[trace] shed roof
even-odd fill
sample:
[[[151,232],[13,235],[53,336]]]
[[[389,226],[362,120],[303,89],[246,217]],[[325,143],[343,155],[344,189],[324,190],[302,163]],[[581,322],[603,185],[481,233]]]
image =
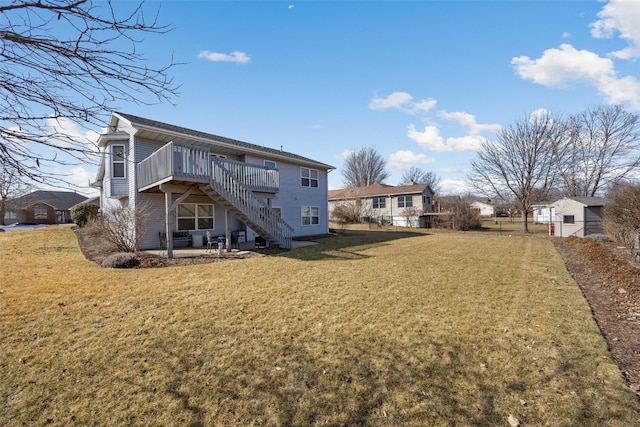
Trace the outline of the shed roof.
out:
[[[382,184],[372,184],[374,185],[363,187],[354,187],[342,189],[330,190],[328,192],[328,200],[339,200],[352,199],[368,197],[414,194],[422,193],[427,188],[433,192],[427,184],[416,184],[397,186]]]
[[[581,204],[585,206],[603,206],[607,203],[607,199],[603,197],[565,197],[564,199],[572,200]],[[561,199],[552,204],[557,204]]]

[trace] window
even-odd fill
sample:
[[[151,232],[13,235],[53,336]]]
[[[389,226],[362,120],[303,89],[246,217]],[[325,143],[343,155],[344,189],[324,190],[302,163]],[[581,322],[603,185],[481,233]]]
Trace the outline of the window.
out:
[[[112,145],[112,178],[125,178],[125,145]]]
[[[263,163],[266,168],[273,169],[277,169],[277,165],[276,162],[268,160],[264,160],[264,162]]]
[[[315,207],[303,206],[302,209],[302,226],[309,225],[315,225],[319,224],[319,208]]]
[[[386,206],[386,198],[382,197],[376,197],[378,198],[373,198],[373,203],[372,207],[375,209],[384,209]]]
[[[564,215],[563,218],[563,223],[566,224],[575,224],[575,219],[574,215]]]
[[[177,210],[178,230],[191,230],[214,229],[214,205],[208,204],[179,204]]]
[[[318,170],[311,169],[307,168],[301,168],[301,186],[306,187],[318,187]]]
[[[428,196],[423,195],[423,204],[430,205],[431,205],[431,198],[432,197]]]
[[[47,214],[47,209],[45,205],[39,204],[34,207],[34,219],[47,219],[48,215]]]
[[[398,207],[401,208],[408,208],[413,206],[413,197],[411,196],[399,196],[397,200],[398,200]]]

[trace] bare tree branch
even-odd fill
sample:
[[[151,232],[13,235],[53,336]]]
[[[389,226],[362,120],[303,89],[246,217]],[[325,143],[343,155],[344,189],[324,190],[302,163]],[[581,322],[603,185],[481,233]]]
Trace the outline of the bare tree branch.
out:
[[[426,171],[416,166],[411,166],[408,170],[404,171],[401,177],[400,185],[417,184],[427,184],[435,193],[439,188],[441,178],[437,176],[434,172],[430,171]]]
[[[523,223],[523,231],[528,232],[527,216],[533,204],[545,198],[551,189],[555,177],[554,158],[554,148],[563,134],[563,127],[549,114],[535,114],[506,126],[498,133],[496,142],[487,140],[483,143],[476,160],[472,161],[469,181],[475,189],[503,200],[515,200],[522,215]]]
[[[610,184],[625,178],[640,165],[640,118],[638,114],[627,112],[620,106],[600,106],[571,117],[566,124],[566,136],[560,141],[556,151],[556,162],[566,196],[575,196],[592,197],[600,193]]]
[[[16,169],[21,176],[43,182],[43,166],[53,165],[83,164],[93,157],[96,149],[51,125],[57,120],[68,119],[85,128],[102,126],[109,111],[120,101],[149,105],[160,102],[170,102],[178,90],[168,72],[177,64],[172,60],[166,65],[158,67],[147,66],[144,55],[136,49],[144,40],[144,35],[168,33],[170,27],[159,24],[157,11],[148,20],[143,3],[79,0],[52,0],[18,1],[0,5],[0,162]],[[53,147],[57,154],[47,154],[42,150]]]
[[[345,166],[342,172],[344,183],[346,187],[363,187],[382,182],[390,176],[389,172],[386,169],[386,163],[382,156],[373,148],[364,148],[356,152],[352,152],[345,161]]]

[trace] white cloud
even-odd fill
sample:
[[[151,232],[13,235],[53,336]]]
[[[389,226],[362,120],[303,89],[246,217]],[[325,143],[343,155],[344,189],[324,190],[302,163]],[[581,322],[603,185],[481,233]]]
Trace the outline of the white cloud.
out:
[[[350,150],[346,149],[338,155],[334,157],[336,157],[338,159],[346,159],[354,153],[354,150]]]
[[[433,108],[437,103],[437,101],[431,98],[422,100],[415,102],[410,94],[405,92],[394,92],[386,97],[374,96],[370,102],[369,109],[374,110],[398,109],[410,114],[414,114],[417,112],[425,112]]]
[[[289,4],[288,7],[288,9],[293,9],[294,7],[294,5],[293,4]]]
[[[587,50],[578,50],[568,43],[555,48],[545,50],[540,58],[532,59],[526,56],[513,57],[511,63],[520,77],[545,86],[562,88],[573,82],[584,82],[598,89],[610,104],[626,104],[631,108],[640,110],[640,80],[633,76],[618,77],[613,59],[631,60],[640,57],[640,8],[637,0],[608,0],[598,14],[598,19],[590,25],[592,38],[612,38],[617,36],[628,43],[627,48],[609,53],[607,58]]]
[[[444,139],[440,134],[439,129],[435,126],[426,126],[423,132],[417,131],[415,125],[411,124],[408,126],[407,136],[424,148],[434,151],[451,151],[446,145]]]
[[[439,129],[435,126],[425,126],[423,133],[416,130],[415,125],[410,124],[406,135],[411,139],[418,143],[423,148],[438,152],[463,151],[475,151],[479,149],[484,138],[476,135],[469,135],[462,137],[451,137],[446,139],[441,136]]]
[[[53,145],[64,148],[66,147],[70,147],[72,143],[83,145],[85,145],[89,151],[96,152],[98,151],[97,142],[99,137],[99,133],[93,130],[90,130],[83,128],[76,123],[66,118],[61,118],[57,119],[46,119],[47,126],[56,132],[67,136],[71,140],[66,140],[48,141]]]
[[[617,33],[623,39],[629,42],[628,47],[619,51],[613,52],[609,55],[621,59],[630,59],[640,57],[640,24],[640,8],[637,0],[610,0],[602,9],[598,14],[598,20],[591,24],[591,35],[595,38],[612,38]]]
[[[461,137],[455,137],[447,138],[446,146],[452,147],[452,151],[478,151],[480,148],[484,138],[476,135],[469,135]]]
[[[234,51],[229,54],[207,51],[206,50],[201,52],[197,56],[198,59],[205,59],[209,61],[216,62],[231,62],[243,64],[248,63],[252,60],[246,53],[238,51]]]
[[[631,76],[620,78],[616,76],[613,62],[609,59],[601,57],[594,53],[586,50],[578,50],[569,44],[563,44],[558,48],[547,49],[540,58],[533,60],[526,56],[514,57],[511,62],[519,76],[524,79],[546,86],[563,88],[571,81],[583,81],[597,88],[607,99],[610,104],[629,104],[632,108],[640,109],[640,81]]]
[[[585,50],[579,51],[569,44],[563,44],[558,48],[553,48],[545,50],[540,58],[533,60],[526,56],[515,57],[511,61],[520,77],[545,86],[564,87],[570,80],[585,80],[593,84],[597,83],[603,76],[615,76],[613,62],[609,59],[600,57],[595,53]]]
[[[97,189],[89,187],[89,183],[95,179],[95,172],[90,172],[83,167],[79,166],[73,168],[63,175],[65,175],[65,181],[73,185],[78,187],[77,190],[82,193],[88,195],[92,196],[96,196],[100,193]]]
[[[466,180],[462,179],[442,179],[439,184],[440,189],[439,193],[443,195],[451,194],[452,195],[458,195],[468,193],[472,190],[469,184]]]
[[[471,135],[477,135],[483,132],[496,132],[500,130],[501,126],[498,124],[481,124],[477,123],[475,115],[470,114],[465,112],[451,112],[441,111],[440,116],[448,120],[457,121],[461,126],[465,128],[469,131]]]
[[[419,164],[427,164],[432,163],[436,160],[423,154],[414,153],[409,150],[402,150],[397,152],[390,155],[388,164],[390,169],[399,170],[405,170],[412,166]]]

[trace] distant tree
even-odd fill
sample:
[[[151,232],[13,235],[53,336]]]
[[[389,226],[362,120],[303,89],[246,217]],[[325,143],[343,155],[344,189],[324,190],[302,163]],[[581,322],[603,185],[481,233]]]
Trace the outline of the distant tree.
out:
[[[616,240],[629,244],[633,244],[636,249],[640,248],[640,185],[626,185],[621,186],[611,193],[606,204],[603,209],[603,224],[609,235]]]
[[[471,162],[471,171],[468,176],[469,183],[482,194],[492,194],[499,199],[515,201],[521,214],[523,231],[528,232],[528,215],[532,210],[532,205],[545,199],[552,186],[555,177],[554,158],[554,149],[562,136],[563,127],[547,112],[533,114],[523,120],[515,121],[498,132],[496,141],[485,140],[477,154],[477,158]]]
[[[139,47],[145,35],[167,33],[171,28],[158,24],[157,14],[142,9],[145,3],[81,0],[21,0],[1,3],[2,26],[0,35],[0,162],[16,170],[20,176],[41,182],[45,180],[41,167],[84,163],[94,150],[84,141],[79,141],[61,127],[67,120],[84,128],[103,126],[106,114],[122,101],[147,105],[170,100],[178,91],[167,74],[174,63],[155,68],[147,65]],[[46,154],[44,148],[54,148],[55,154]]]
[[[343,180],[345,187],[362,187],[372,185],[377,183],[381,183],[391,175],[386,169],[386,163],[383,157],[373,148],[368,147],[351,153],[345,160],[345,166],[342,172]]]
[[[441,180],[434,172],[430,171],[426,171],[420,168],[415,166],[411,166],[410,168],[403,172],[402,177],[401,175],[400,185],[419,184],[427,184],[436,193]]]
[[[6,165],[0,162],[0,225],[5,225],[5,215],[8,210],[11,209],[11,200],[27,193],[29,188],[22,180],[21,177],[16,169],[10,165]]]
[[[640,115],[623,110],[622,106],[600,106],[570,117],[564,124],[563,138],[559,139],[555,151],[555,160],[565,195],[570,196],[593,197],[604,189],[610,184],[626,177],[640,165]]]

